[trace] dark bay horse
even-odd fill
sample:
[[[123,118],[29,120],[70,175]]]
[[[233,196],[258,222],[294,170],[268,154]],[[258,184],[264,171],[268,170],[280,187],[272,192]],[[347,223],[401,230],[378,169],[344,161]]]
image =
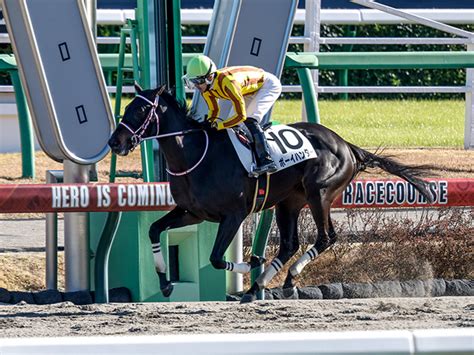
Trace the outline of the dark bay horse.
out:
[[[179,102],[163,87],[152,90],[143,90],[136,85],[137,95],[126,108],[121,122],[109,140],[109,144],[113,152],[120,155],[126,155],[148,136],[157,139],[167,162],[172,194],[177,205],[173,210],[152,224],[149,231],[156,268],[160,279],[160,287],[166,297],[172,292],[172,285],[166,278],[166,268],[160,248],[160,234],[166,230],[207,221],[220,223],[210,259],[215,268],[244,273],[261,264],[263,260],[253,256],[249,262],[237,263],[224,261],[224,254],[245,218],[251,213],[256,186],[256,179],[249,177],[238,157],[226,132],[216,131],[194,120],[184,104]],[[320,124],[302,123],[290,124],[308,138],[316,152],[317,158],[304,161],[270,175],[270,189],[264,208],[275,207],[276,222],[280,232],[280,246],[278,255],[259,277],[243,297],[242,302],[255,301],[257,292],[265,287],[268,283],[299,248],[297,221],[301,210],[305,205],[309,206],[317,227],[316,243],[294,263],[290,268],[283,287],[292,292],[294,288],[294,278],[299,275],[305,265],[315,258],[336,241],[336,236],[330,216],[330,207],[335,198],[344,190],[357,174],[367,168],[380,168],[411,183],[429,201],[433,201],[428,183],[421,179],[423,168],[404,165],[390,158],[371,153],[347,142],[331,130]]]

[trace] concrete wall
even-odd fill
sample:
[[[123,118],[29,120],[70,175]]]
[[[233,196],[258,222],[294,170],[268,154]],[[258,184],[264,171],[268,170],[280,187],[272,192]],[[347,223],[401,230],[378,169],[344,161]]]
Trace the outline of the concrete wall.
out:
[[[7,153],[20,152],[21,150],[20,135],[16,103],[13,91],[9,92],[1,92],[0,95],[0,153]],[[35,150],[40,150],[39,144],[35,137]]]

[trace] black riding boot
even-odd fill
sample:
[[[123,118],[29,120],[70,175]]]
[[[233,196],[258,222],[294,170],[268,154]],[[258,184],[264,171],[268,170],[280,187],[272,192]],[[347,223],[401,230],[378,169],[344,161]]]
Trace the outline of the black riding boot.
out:
[[[259,175],[266,173],[271,173],[277,171],[277,167],[271,157],[269,153],[269,148],[263,131],[261,127],[257,121],[253,117],[249,117],[243,122],[249,130],[253,137],[253,146],[255,153],[257,166],[252,173]]]

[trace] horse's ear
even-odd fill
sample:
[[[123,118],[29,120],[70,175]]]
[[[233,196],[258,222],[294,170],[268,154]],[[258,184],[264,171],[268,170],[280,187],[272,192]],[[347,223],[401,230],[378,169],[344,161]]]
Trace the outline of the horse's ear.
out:
[[[134,87],[137,94],[140,94],[143,90],[138,83],[138,82],[135,81],[134,83]]]
[[[162,85],[160,86],[156,89],[155,96],[155,97],[163,94],[163,93],[166,89],[166,85]]]

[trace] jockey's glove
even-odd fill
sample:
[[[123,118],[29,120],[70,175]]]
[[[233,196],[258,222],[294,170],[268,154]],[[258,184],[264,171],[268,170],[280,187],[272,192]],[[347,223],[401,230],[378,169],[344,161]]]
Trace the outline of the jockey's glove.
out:
[[[218,130],[223,129],[223,120],[221,118],[217,117],[212,117],[208,119],[211,123],[210,122],[211,128]]]

